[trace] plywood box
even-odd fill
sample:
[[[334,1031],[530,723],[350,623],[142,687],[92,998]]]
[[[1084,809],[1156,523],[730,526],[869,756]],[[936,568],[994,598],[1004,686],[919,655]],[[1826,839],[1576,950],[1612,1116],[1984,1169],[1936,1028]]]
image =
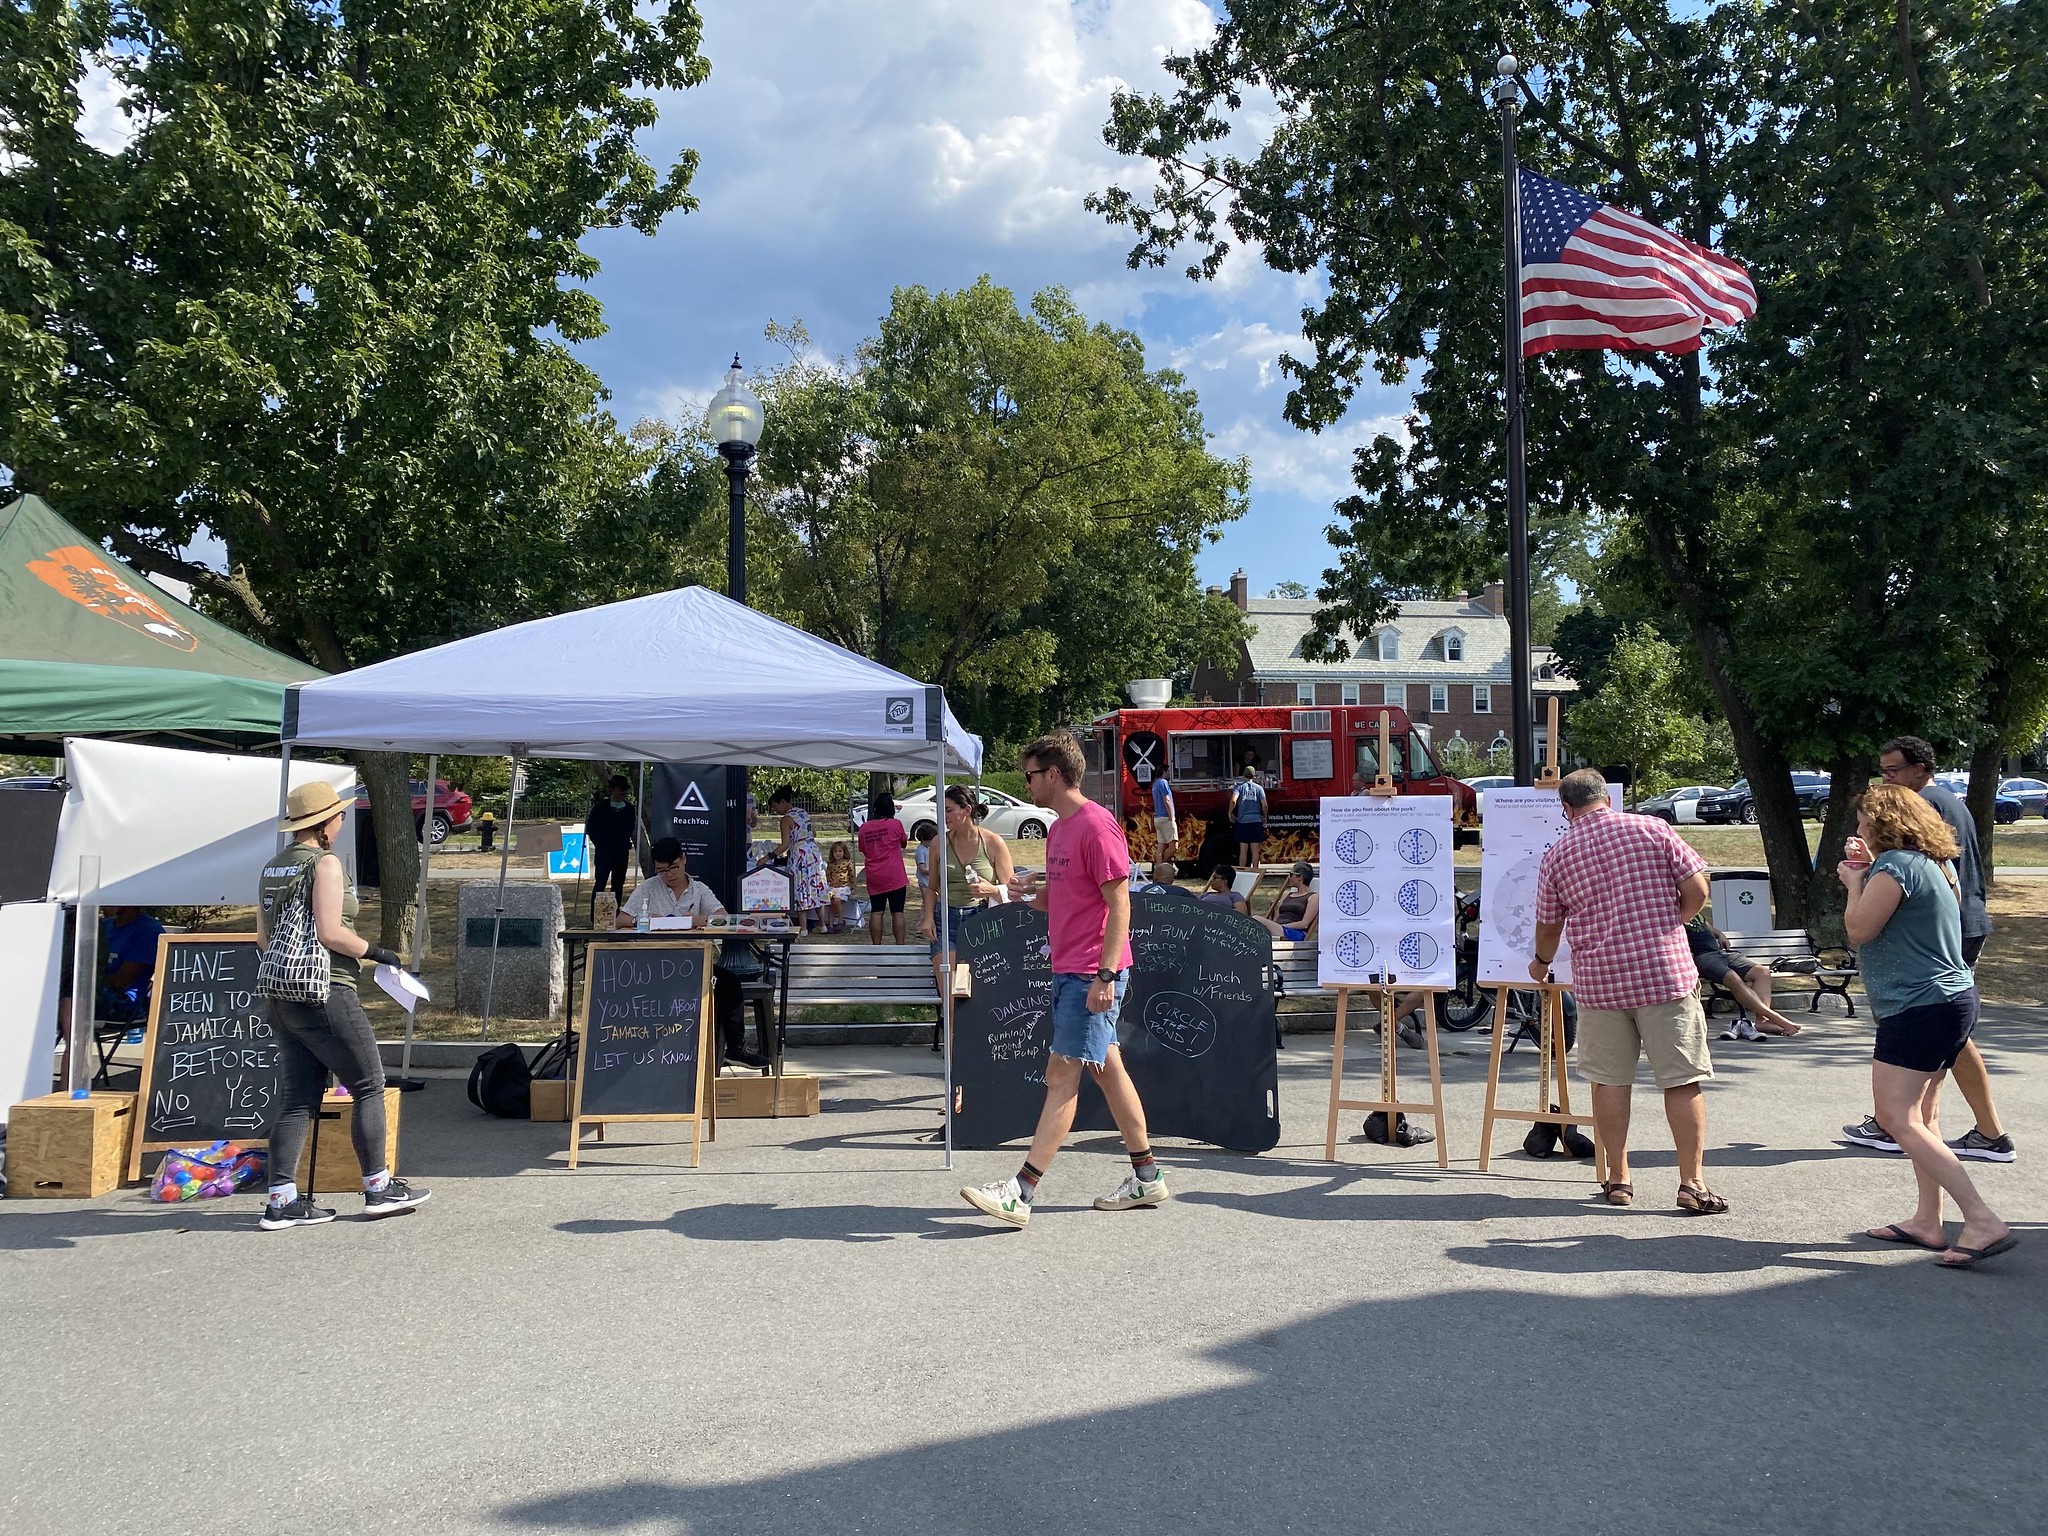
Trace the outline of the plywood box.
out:
[[[54,1094],[17,1103],[9,1113],[6,1153],[7,1192],[11,1198],[92,1198],[119,1187],[137,1120],[135,1093],[94,1091],[87,1100],[74,1100],[67,1094]]]
[[[814,1116],[819,1113],[819,1080],[815,1075],[787,1073],[779,1077],[747,1076],[727,1076],[716,1079],[714,1089],[715,1114],[721,1118],[782,1118]]]
[[[560,1079],[536,1079],[531,1083],[530,1106],[530,1118],[535,1121],[548,1122],[565,1122],[568,1117],[568,1081]]]
[[[313,1161],[315,1145],[311,1128],[294,1178],[303,1193],[361,1193],[363,1176],[354,1152],[352,1133],[355,1099],[329,1091],[319,1109],[317,1166]],[[384,1089],[386,1120],[385,1160],[392,1173],[399,1173],[400,1108],[403,1094],[395,1086]]]

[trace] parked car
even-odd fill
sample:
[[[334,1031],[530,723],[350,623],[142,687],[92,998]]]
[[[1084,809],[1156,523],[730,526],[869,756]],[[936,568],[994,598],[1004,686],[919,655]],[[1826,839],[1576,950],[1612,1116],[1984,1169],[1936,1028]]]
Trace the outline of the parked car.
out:
[[[46,775],[32,775],[0,779],[0,790],[46,790],[64,787],[65,781]]]
[[[437,848],[453,833],[469,831],[471,825],[472,799],[466,792],[454,788],[444,779],[435,779],[435,803],[431,840]],[[414,780],[410,782],[416,832],[420,828],[426,811],[426,794],[424,781]],[[359,782],[356,791],[356,802],[359,809],[368,809],[369,799],[367,787]]]
[[[2041,784],[2036,780],[2008,780],[2001,783],[1994,799],[1994,822],[1998,824],[2010,824],[2018,821],[2028,807],[2022,795],[2008,793],[2007,784]],[[1953,771],[1935,774],[1934,781],[1961,799],[1968,800],[1969,776],[1966,772]],[[2048,791],[2048,786],[2042,786],[2042,791]]]
[[[1672,789],[1639,804],[1635,809],[1641,814],[1655,816],[1674,824],[1693,824],[1698,822],[1698,803],[1705,796],[1726,794],[1726,789],[1716,786],[1686,786]]]
[[[982,824],[1007,839],[1042,839],[1058,817],[1056,812],[1044,809],[987,786],[975,790],[987,812]],[[927,786],[897,799],[897,816],[914,839],[920,835],[920,827],[936,828],[934,809],[935,795],[933,787]]]
[[[1744,778],[1725,791],[1701,796],[1695,803],[1696,819],[1704,824],[1755,823],[1758,818],[1748,780]],[[1796,800],[1802,814],[1825,820],[1831,783],[1829,774],[1795,770],[1791,776]]]
[[[2016,777],[2003,780],[1999,786],[1999,795],[2009,797],[2020,803],[2022,815],[2029,813],[2048,816],[2048,782],[2035,778]]]
[[[1476,812],[1483,820],[1485,795],[1488,790],[1499,788],[1513,788],[1516,782],[1511,775],[1489,775],[1468,778],[1461,781],[1475,791]]]

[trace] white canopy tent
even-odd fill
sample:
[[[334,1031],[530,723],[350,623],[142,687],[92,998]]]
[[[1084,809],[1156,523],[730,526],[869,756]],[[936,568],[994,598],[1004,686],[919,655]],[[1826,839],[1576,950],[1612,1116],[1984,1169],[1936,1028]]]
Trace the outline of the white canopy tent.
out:
[[[954,719],[941,691],[701,587],[689,587],[519,624],[288,689],[281,731],[287,764],[294,749],[352,749],[578,759],[640,759],[935,774],[942,796],[947,773],[978,775],[983,745]],[[947,987],[941,1000],[946,1032],[945,1105],[951,1109],[952,996]],[[949,939],[945,860],[936,860],[940,933]],[[946,1160],[952,1166],[951,1112],[947,1112]]]

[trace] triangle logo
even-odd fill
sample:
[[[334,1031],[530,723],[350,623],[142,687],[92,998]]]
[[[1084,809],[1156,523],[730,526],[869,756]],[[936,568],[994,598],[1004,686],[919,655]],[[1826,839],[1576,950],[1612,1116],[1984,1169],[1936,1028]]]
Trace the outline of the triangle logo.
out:
[[[689,784],[675,806],[676,811],[693,810],[708,814],[708,806],[698,783],[693,780]]]

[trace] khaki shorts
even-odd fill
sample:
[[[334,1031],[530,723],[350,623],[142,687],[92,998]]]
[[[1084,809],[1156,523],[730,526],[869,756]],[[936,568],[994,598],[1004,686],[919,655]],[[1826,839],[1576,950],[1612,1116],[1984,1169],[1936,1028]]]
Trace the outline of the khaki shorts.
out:
[[[1656,1086],[1664,1091],[1713,1078],[1705,1015],[1695,994],[1670,1001],[1621,1011],[1579,1007],[1576,1045],[1579,1075],[1592,1082],[1612,1086],[1632,1085],[1639,1057],[1647,1054]]]
[[[1155,837],[1157,845],[1162,849],[1177,842],[1179,838],[1177,822],[1174,818],[1161,818],[1155,820]]]

